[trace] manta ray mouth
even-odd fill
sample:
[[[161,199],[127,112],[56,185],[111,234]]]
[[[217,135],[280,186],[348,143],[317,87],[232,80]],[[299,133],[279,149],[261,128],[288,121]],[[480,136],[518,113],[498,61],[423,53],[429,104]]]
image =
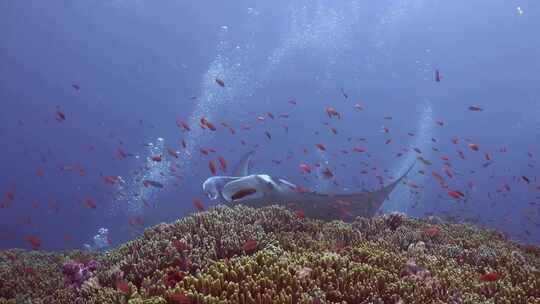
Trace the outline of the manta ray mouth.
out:
[[[232,181],[228,183],[223,187],[222,194],[225,199],[229,202],[240,202],[245,200],[258,198],[262,198],[264,194],[262,192],[260,188],[260,184],[254,176],[248,176]]]
[[[238,200],[251,195],[257,192],[258,191],[254,188],[244,188],[246,189],[242,189],[234,193],[231,197],[231,198],[233,201]]]

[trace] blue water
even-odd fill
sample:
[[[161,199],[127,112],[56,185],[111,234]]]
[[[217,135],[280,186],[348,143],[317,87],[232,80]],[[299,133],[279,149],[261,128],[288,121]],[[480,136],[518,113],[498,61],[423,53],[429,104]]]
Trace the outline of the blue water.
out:
[[[242,154],[255,148],[255,169],[325,193],[379,188],[378,174],[388,183],[416,159],[415,147],[433,164],[427,167],[418,161],[408,180],[420,186],[412,195],[407,185],[400,185],[383,207],[383,212],[400,211],[419,217],[431,214],[501,230],[515,240],[540,243],[540,183],[537,179],[540,153],[540,40],[538,36],[540,5],[535,1],[394,1],[228,1],[1,1],[0,6],[0,110],[1,170],[0,249],[17,247],[30,248],[27,236],[39,237],[42,249],[57,250],[92,245],[99,228],[107,228],[112,247],[135,237],[147,226],[195,213],[192,199],[201,198],[208,207],[212,204],[204,195],[200,184],[211,175],[207,161],[224,157],[230,169]],[[318,162],[331,169],[336,179],[324,180],[318,172],[302,175],[299,164]],[[217,131],[203,130],[197,125],[203,116],[216,125]],[[161,182],[164,189],[143,187],[142,178]],[[448,156],[454,178],[446,176],[442,156]],[[121,176],[123,182],[112,186],[104,181],[104,176]],[[466,198],[458,201],[448,195],[448,189],[462,191]],[[343,117],[329,119],[324,110],[333,106]],[[432,175],[432,170],[444,177],[449,189],[442,188]],[[187,122],[192,130],[183,133],[176,120]],[[179,151],[178,160],[167,153],[167,147]],[[159,164],[148,157],[160,154],[165,158]],[[465,139],[479,146],[479,151],[470,150]],[[350,152],[356,146],[363,146],[368,153]],[[217,152],[203,155],[200,148],[213,148]],[[317,142],[326,145],[326,153],[315,149]],[[440,83],[434,80],[435,69],[443,75]],[[482,112],[468,111],[470,105],[481,106]],[[237,131],[234,135],[220,123],[225,122]],[[484,168],[487,152],[494,163]],[[120,160],[118,148],[131,155]],[[96,208],[89,208],[86,199],[95,200]],[[65,121],[58,121],[57,110],[65,114]],[[224,89],[215,82],[217,77],[225,82]],[[358,103],[365,107],[362,112],[353,106]],[[461,159],[456,150],[462,150],[466,159]],[[459,137],[457,146],[450,140]],[[278,117],[287,112],[290,118]]]

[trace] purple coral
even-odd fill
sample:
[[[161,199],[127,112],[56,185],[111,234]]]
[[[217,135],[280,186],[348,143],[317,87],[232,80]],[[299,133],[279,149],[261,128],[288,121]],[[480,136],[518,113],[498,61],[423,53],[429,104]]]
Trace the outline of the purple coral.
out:
[[[63,273],[66,280],[69,286],[73,288],[80,288],[82,284],[88,277],[90,272],[95,270],[99,267],[99,263],[97,261],[93,260],[84,263],[78,262],[72,260],[63,264]]]

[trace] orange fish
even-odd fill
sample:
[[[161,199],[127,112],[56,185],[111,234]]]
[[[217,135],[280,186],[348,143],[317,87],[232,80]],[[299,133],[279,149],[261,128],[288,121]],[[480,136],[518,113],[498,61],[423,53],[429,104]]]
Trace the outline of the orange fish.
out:
[[[115,284],[117,290],[118,290],[125,294],[130,294],[131,290],[131,289],[128,283],[124,280],[117,280]]]
[[[199,211],[203,211],[205,210],[204,203],[199,199],[194,199],[193,202],[194,207]]]
[[[490,272],[485,274],[484,274],[480,276],[480,281],[487,282],[492,282],[497,281],[500,277],[500,275],[498,273],[494,272]]]
[[[242,249],[248,254],[252,253],[257,250],[258,246],[258,242],[256,240],[250,239],[249,239],[242,245]]]
[[[424,233],[428,236],[432,238],[436,237],[440,235],[440,231],[438,227],[429,227],[424,229]]]
[[[86,206],[91,209],[96,209],[97,205],[95,200],[91,198],[86,198],[85,201]]]
[[[180,121],[178,118],[177,120],[177,126],[182,129],[183,132],[190,131],[191,131],[190,127],[183,121]]]
[[[176,292],[168,295],[168,300],[171,302],[169,303],[180,304],[191,304],[192,302],[190,298],[182,293],[178,292]]]
[[[162,156],[160,155],[154,155],[156,156],[151,156],[151,160],[157,162],[161,162],[162,160]]]
[[[57,109],[56,115],[56,119],[58,122],[62,122],[66,120],[66,116],[65,115],[62,111],[58,110]]]
[[[483,111],[483,109],[477,106],[473,105],[471,107],[470,105],[468,109],[471,111],[477,111],[475,112]]]
[[[454,198],[459,200],[460,199],[465,195],[459,191],[453,190],[449,190],[448,193],[448,195]]]
[[[213,161],[211,160],[209,160],[208,165],[209,169],[213,176],[214,175],[215,175],[217,171],[216,168],[216,167]]]
[[[300,166],[299,166],[302,172],[309,174],[310,174],[312,170],[311,171],[311,167],[307,164],[300,164]]]
[[[335,108],[331,107],[327,107],[326,110],[326,112],[329,118],[333,118],[331,117],[335,116],[339,119],[341,118],[340,114],[337,112]]]
[[[42,244],[41,240],[39,237],[32,235],[25,237],[25,239],[28,243],[29,242],[32,248],[33,249],[35,250],[40,248]]]
[[[468,146],[470,149],[474,151],[478,151],[479,150],[479,146],[478,145],[473,143],[469,143]]]
[[[204,126],[213,131],[216,131],[216,127],[210,122],[205,118],[203,116],[200,120],[201,126]]]
[[[220,169],[224,172],[226,172],[227,168],[227,164],[225,160],[222,156],[219,156],[218,159],[220,165]]]

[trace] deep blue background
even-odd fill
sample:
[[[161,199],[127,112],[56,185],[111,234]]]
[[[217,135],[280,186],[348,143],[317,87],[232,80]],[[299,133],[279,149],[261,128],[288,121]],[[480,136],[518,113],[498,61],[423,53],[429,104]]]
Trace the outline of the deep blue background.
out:
[[[191,199],[204,197],[200,185],[210,174],[207,161],[222,155],[231,167],[241,154],[259,144],[255,160],[256,171],[284,177],[295,183],[328,191],[379,187],[375,175],[395,176],[414,159],[413,147],[420,148],[433,165],[426,168],[418,162],[416,170],[424,170],[427,175],[411,174],[410,179],[423,187],[418,195],[409,195],[406,185],[397,190],[383,209],[405,211],[414,216],[422,216],[427,212],[456,217],[499,229],[524,242],[540,242],[540,184],[536,175],[540,150],[540,37],[540,5],[534,1],[353,1],[333,3],[326,1],[87,1],[28,1],[0,1],[0,170],[0,192],[14,192],[15,198],[8,208],[0,209],[0,249],[15,247],[30,248],[24,238],[32,234],[42,239],[44,249],[78,248],[87,243],[101,226],[109,228],[113,245],[132,238],[142,229],[129,226],[128,219],[134,216],[127,203],[129,196],[116,201],[117,189],[105,183],[101,175],[122,175],[130,192],[137,192],[142,183],[133,180],[133,171],[147,164],[148,150],[143,144],[165,138],[165,146],[181,150],[178,166],[182,181],[174,186],[168,171],[162,180],[167,186],[147,197],[154,207],[144,209],[144,225],[173,220],[195,211]],[[326,161],[335,174],[339,187],[312,174],[305,181],[298,164]],[[446,177],[450,188],[466,192],[467,201],[455,202],[430,175],[433,170]],[[216,132],[200,129],[195,122],[204,115],[219,128]],[[444,175],[442,155],[448,156],[456,174],[451,180]],[[324,111],[327,106],[334,106],[344,117],[328,119]],[[370,155],[338,152],[359,145],[366,148]],[[69,165],[82,165],[86,176],[59,168]],[[178,118],[189,123],[193,131],[184,133],[175,125]],[[142,157],[117,159],[117,148]],[[86,196],[96,199],[98,207],[93,211],[84,205]],[[277,119],[258,122],[256,117],[271,111]],[[489,152],[495,163],[483,169],[484,152]],[[68,117],[63,123],[55,120],[57,105]],[[378,170],[361,175],[362,160]],[[464,137],[481,146],[479,152],[469,150]],[[444,77],[440,83],[433,80],[434,69],[439,69]],[[217,152],[205,157],[199,148],[215,148]],[[219,123],[226,122],[237,130],[234,136]],[[328,151],[320,154],[313,146],[323,142]],[[468,112],[469,105],[480,105],[484,112]],[[182,139],[186,140],[191,157],[179,146]],[[225,80],[226,88],[219,87],[214,81],[216,76]],[[335,136],[323,122],[328,122],[340,132]],[[453,136],[461,138],[458,148],[450,142]],[[402,158],[395,157],[402,148],[410,148]],[[455,149],[463,150],[467,158],[461,161]],[[507,182],[512,191],[496,192]],[[364,105],[364,112],[354,109],[355,102]],[[240,130],[243,123],[253,126],[250,130]],[[291,113],[288,119],[276,117],[281,113]],[[391,129],[387,135],[381,131],[383,125]],[[532,182],[527,185],[520,176],[527,176]],[[341,95],[340,87],[348,93],[348,100]],[[439,127],[434,121],[443,120],[445,126]],[[81,91],[74,90],[71,84],[79,84]],[[273,137],[269,141],[263,132],[268,131]],[[40,167],[45,177],[35,175]],[[474,190],[466,185],[472,180]],[[498,152],[504,146],[508,153]]]

